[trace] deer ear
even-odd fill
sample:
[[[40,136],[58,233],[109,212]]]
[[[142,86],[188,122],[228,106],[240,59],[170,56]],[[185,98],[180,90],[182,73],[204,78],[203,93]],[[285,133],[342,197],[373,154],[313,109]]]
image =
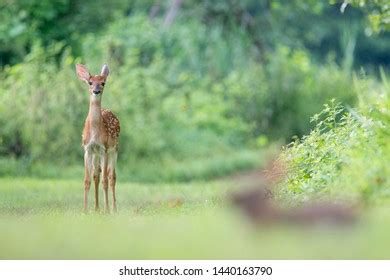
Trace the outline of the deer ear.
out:
[[[106,79],[109,74],[109,69],[107,65],[105,64],[102,66],[101,73],[100,75],[106,77]]]
[[[85,65],[80,64],[76,64],[76,72],[80,80],[82,80],[88,82],[91,76],[88,70]]]

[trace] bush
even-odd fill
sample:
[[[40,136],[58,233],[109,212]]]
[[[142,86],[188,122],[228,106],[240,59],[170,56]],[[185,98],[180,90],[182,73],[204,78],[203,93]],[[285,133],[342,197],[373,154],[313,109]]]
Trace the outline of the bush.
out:
[[[389,104],[389,88],[383,75],[385,83],[380,87],[368,79],[366,84],[359,83],[359,91],[361,91],[359,107],[355,109],[349,109],[348,112],[341,106],[333,102],[329,105],[319,114],[314,115],[313,120],[317,122],[316,128],[307,136],[290,144],[282,155],[282,159],[286,162],[289,169],[287,180],[281,184],[280,197],[290,197],[290,202],[295,203],[310,199],[328,197],[359,200],[369,203],[377,202],[390,197],[390,186],[388,164],[390,157],[389,133],[388,128],[390,124]]]
[[[331,62],[322,66],[319,66],[313,63],[305,52],[299,50],[292,51],[282,46],[268,58],[268,62],[266,68],[269,87],[269,100],[267,107],[269,114],[268,132],[276,137],[282,137],[289,140],[293,136],[301,136],[309,131],[311,127],[310,118],[315,113],[320,111],[323,104],[332,98],[336,98],[343,104],[353,104],[357,94],[356,89],[351,86],[351,81],[350,74],[344,71],[338,66]]]
[[[6,69],[0,91],[2,111],[1,118],[1,153],[10,155],[30,157],[35,160],[44,160],[48,161],[60,159],[65,162],[72,161],[75,157],[75,153],[80,147],[80,133],[82,125],[82,120],[86,114],[83,98],[79,93],[80,86],[69,66],[73,61],[67,59],[62,62],[63,67],[59,69],[53,61],[53,56],[57,53],[55,46],[45,52],[38,44],[26,58],[25,62]],[[17,152],[14,147],[18,147]]]
[[[339,174],[342,167],[350,162],[350,152],[359,144],[362,137],[368,138],[355,118],[352,117],[351,113],[346,112],[343,107],[336,103],[333,99],[330,104],[325,104],[325,109],[321,112],[313,116],[312,121],[317,123],[315,127],[308,136],[303,136],[301,140],[297,140],[289,144],[287,148],[282,155],[282,159],[287,163],[288,169],[288,175],[283,195],[294,197],[299,201],[304,201],[316,196],[320,197],[329,191],[328,186],[333,183]]]

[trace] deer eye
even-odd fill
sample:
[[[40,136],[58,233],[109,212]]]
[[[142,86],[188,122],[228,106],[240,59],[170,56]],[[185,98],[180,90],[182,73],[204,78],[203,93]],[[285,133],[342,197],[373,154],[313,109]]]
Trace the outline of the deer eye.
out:
[[[105,86],[105,82],[104,82],[100,84],[103,86]]]
[[[87,83],[90,85],[92,85],[92,82],[90,81]]]

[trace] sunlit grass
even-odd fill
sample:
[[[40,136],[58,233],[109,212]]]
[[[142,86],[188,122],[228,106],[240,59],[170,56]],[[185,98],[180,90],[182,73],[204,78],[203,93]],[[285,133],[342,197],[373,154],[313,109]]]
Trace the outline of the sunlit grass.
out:
[[[227,199],[231,189],[237,187],[226,181],[200,182],[185,184],[139,184],[118,182],[118,191],[119,214],[96,213],[92,210],[86,215],[82,210],[82,201],[83,189],[81,180],[4,179],[0,180],[0,259],[198,259],[252,259],[263,258],[268,259],[283,258],[325,259],[348,258],[390,258],[390,244],[388,238],[390,231],[390,212],[383,208],[368,210],[356,225],[337,227],[321,226],[304,228],[294,225],[277,224],[254,227],[238,212],[231,206]]]

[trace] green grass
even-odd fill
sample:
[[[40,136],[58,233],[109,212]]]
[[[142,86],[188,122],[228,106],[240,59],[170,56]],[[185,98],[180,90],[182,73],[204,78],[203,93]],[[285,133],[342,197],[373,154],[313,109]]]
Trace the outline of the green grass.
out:
[[[278,144],[274,144],[260,150],[251,150],[225,151],[225,153],[212,153],[208,156],[198,157],[192,157],[179,160],[172,157],[166,157],[158,159],[133,159],[129,161],[120,160],[118,163],[118,172],[122,180],[128,180],[134,182],[185,182],[193,180],[207,180],[226,175],[242,170],[253,168],[261,164],[262,160],[272,154],[277,150]],[[15,177],[52,178],[70,179],[82,178],[84,170],[82,163],[82,155],[80,151],[80,159],[77,164],[73,163],[55,163],[34,162],[26,158],[18,159],[4,157],[0,157],[0,177]]]
[[[204,182],[165,184],[144,184],[119,182],[117,187],[119,212],[115,214],[96,213],[92,210],[86,215],[82,210],[82,199],[83,193],[82,180],[17,178],[0,178],[0,259],[259,259],[325,259],[345,258],[349,259],[372,258],[390,258],[390,243],[388,239],[390,231],[390,210],[383,207],[368,210],[356,225],[340,227],[319,226],[311,228],[282,224],[255,227],[248,223],[243,216],[230,205],[227,194],[238,187],[230,181],[224,180]]]

